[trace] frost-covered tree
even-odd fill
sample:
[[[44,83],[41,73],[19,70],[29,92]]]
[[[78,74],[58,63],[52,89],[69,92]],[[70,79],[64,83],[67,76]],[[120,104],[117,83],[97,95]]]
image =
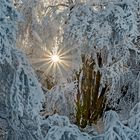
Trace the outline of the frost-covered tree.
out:
[[[77,75],[78,77],[79,86],[77,100],[77,121],[83,126],[87,125],[96,120],[102,115],[107,99],[109,103],[113,100],[111,108],[116,108],[118,103],[114,101],[118,96],[117,92],[116,85],[120,84],[119,90],[119,99],[117,100],[122,100],[124,95],[126,97],[124,103],[120,104],[123,106],[125,102],[127,107],[127,102],[132,104],[132,100],[138,101],[137,100],[138,93],[136,89],[136,92],[134,96],[132,89],[130,92],[131,86],[127,85],[128,83],[132,86],[131,82],[135,84],[131,81],[133,77],[135,77],[133,72],[139,71],[136,69],[131,70],[133,65],[130,66],[128,62],[131,62],[130,57],[133,50],[139,57],[139,46],[134,45],[136,44],[139,34],[137,13],[134,9],[134,2],[124,1],[118,1],[110,2],[100,1],[97,6],[96,2],[94,5],[83,4],[79,4],[74,6],[70,11],[69,18],[65,29],[64,40],[64,44],[66,48],[72,47],[76,49],[72,52],[73,56],[72,60],[77,67],[73,66],[75,68],[80,69]],[[126,96],[127,91],[129,87],[129,92]],[[107,94],[109,95],[107,98]],[[138,58],[135,59],[138,60]]]
[[[21,140],[60,140],[64,139],[71,140],[106,140],[110,139],[127,140],[138,140],[140,131],[139,106],[139,92],[140,80],[139,73],[140,69],[139,26],[139,8],[140,0],[134,0],[130,1],[124,0],[115,1],[101,0],[92,1],[86,0],[54,0],[56,1],[48,0],[13,0],[13,6],[11,0],[1,0],[0,3],[0,75],[0,139]],[[60,65],[60,75],[56,72],[54,78],[58,78],[59,85],[50,84],[49,74],[54,74],[52,68],[50,73],[46,72],[46,58],[43,59],[45,62],[39,70],[43,71],[43,77],[47,74],[47,90],[44,88],[46,95],[45,109],[40,113],[43,97],[41,86],[38,82],[33,70],[27,60],[25,55],[14,46],[22,47],[30,57],[40,57],[37,61],[42,63],[41,55],[44,57],[50,50],[54,51],[54,48],[60,48],[60,55],[63,55],[62,60],[65,58],[65,63],[61,64],[68,66],[69,73],[64,75]],[[77,126],[70,124],[68,117],[56,115],[55,113],[75,117],[70,119],[75,121],[81,128],[96,122],[102,115],[105,110],[112,108],[116,110],[127,108],[128,112],[136,104],[130,113],[130,119],[128,119],[128,126],[123,125],[118,116],[114,111],[109,111],[105,113],[104,122],[105,120],[105,133],[101,135],[95,136],[89,135],[80,131]],[[14,8],[14,6],[21,12],[19,15]],[[17,24],[18,15],[20,18],[19,24]],[[124,118],[129,113],[126,112]],[[40,117],[41,113],[44,117]],[[19,27],[17,33],[17,27]],[[35,68],[39,66],[35,65]],[[75,108],[77,112],[75,114]],[[54,114],[53,116],[47,116]]]
[[[29,140],[42,139],[41,131],[39,125],[40,119],[39,112],[41,108],[41,103],[43,98],[43,94],[39,83],[38,82],[33,70],[27,60],[25,55],[19,51],[16,47],[16,42],[17,20],[17,14],[10,0],[1,0],[0,3],[0,76],[0,129],[2,130],[2,134],[0,134],[0,139],[20,140],[20,139],[25,140]]]
[[[58,78],[57,82],[64,83],[65,82],[77,80],[77,95],[76,99],[77,111],[76,118],[78,124],[84,127],[88,124],[96,123],[97,121],[102,115],[105,108],[112,108],[121,113],[124,114],[123,111],[127,109],[127,114],[136,102],[138,102],[138,84],[137,79],[140,68],[139,37],[139,0],[134,0],[130,1],[124,0],[97,0],[93,1],[87,0],[65,0],[61,1],[59,0],[51,1],[53,0],[30,1],[22,0],[22,4],[18,8],[23,14],[23,21],[21,25],[24,25],[19,34],[18,44],[25,48],[27,49],[27,54],[31,54],[30,58],[35,59],[31,61],[37,70],[41,71],[42,75],[41,80],[46,87],[52,88],[54,84],[49,85],[52,77]],[[60,49],[65,55],[62,57],[66,60],[64,64],[60,65],[57,71],[53,71],[53,66],[46,63],[46,55],[56,47]],[[63,66],[66,66],[68,73],[64,74]],[[28,48],[31,49],[31,53],[28,53]],[[122,119],[126,116],[122,114]],[[25,35],[28,41],[26,43]],[[30,32],[29,36],[26,35]],[[58,73],[59,69],[61,73]]]

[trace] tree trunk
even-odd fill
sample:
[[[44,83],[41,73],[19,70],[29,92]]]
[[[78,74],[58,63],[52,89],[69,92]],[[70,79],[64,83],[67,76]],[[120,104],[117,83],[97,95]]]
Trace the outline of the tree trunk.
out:
[[[101,84],[101,79],[102,75],[100,71],[95,69],[95,63],[93,59],[92,58],[88,59],[84,56],[82,58],[83,65],[82,66],[82,72],[76,76],[79,84],[78,85],[77,103],[76,101],[77,108],[77,112],[76,116],[77,122],[78,125],[84,128],[87,125],[91,125],[92,123],[96,123],[101,116],[104,110],[106,98],[105,99],[105,95],[107,88],[107,84],[106,86],[101,88],[100,82]],[[99,62],[101,67],[101,58],[102,57],[98,57],[100,60]],[[82,73],[82,79],[80,82],[80,78],[79,78]],[[81,89],[78,88],[82,87],[81,88]],[[100,92],[99,90],[100,88]]]

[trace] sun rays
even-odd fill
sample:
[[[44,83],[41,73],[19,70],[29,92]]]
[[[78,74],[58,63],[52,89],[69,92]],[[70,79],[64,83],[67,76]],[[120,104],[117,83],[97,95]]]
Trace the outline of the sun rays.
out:
[[[56,77],[56,76],[63,77],[70,69],[72,61],[72,58],[71,51],[75,49],[73,48],[67,49],[65,48],[53,47],[50,49],[46,49],[48,48],[43,49],[41,55],[31,59],[31,63],[32,63],[36,70],[41,70],[43,73],[42,78],[43,78],[45,74],[45,76],[52,75]]]

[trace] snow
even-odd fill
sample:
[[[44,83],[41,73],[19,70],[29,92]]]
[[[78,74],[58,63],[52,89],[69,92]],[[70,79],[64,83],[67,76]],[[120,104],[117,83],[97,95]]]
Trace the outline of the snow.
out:
[[[119,140],[138,140],[139,137],[138,136],[136,132],[128,127],[124,126],[121,121],[120,121],[118,116],[116,112],[112,111],[109,111],[105,113],[104,122],[105,120],[105,132],[106,130],[104,137],[105,140],[111,139],[112,140],[118,139]]]
[[[47,116],[52,114],[57,113],[60,115],[65,115],[70,117],[72,121],[75,121],[74,117],[75,111],[75,95],[76,97],[75,93],[76,93],[75,85],[72,81],[72,83],[62,84],[64,85],[58,85],[54,87],[45,94],[46,99],[45,100],[45,107],[43,113],[44,116]]]
[[[47,39],[47,43],[51,44],[54,40],[48,41],[52,36],[56,39],[57,38],[63,41],[63,45],[69,49],[73,46],[78,51],[73,51],[74,58],[73,56],[72,62],[79,66],[73,69],[80,69],[82,61],[81,60],[81,55],[84,54],[88,57],[92,56],[96,63],[95,70],[99,70],[103,73],[102,86],[104,86],[106,80],[110,82],[110,77],[112,83],[111,91],[108,97],[114,100],[112,104],[116,110],[117,106],[121,105],[121,108],[126,109],[123,119],[126,119],[129,111],[129,118],[124,125],[119,116],[122,116],[111,110],[104,112],[104,123],[105,129],[103,134],[97,134],[91,126],[92,131],[85,132],[72,123],[75,122],[75,118],[76,84],[74,82],[58,85],[47,91],[45,94],[46,101],[44,98],[44,94],[34,72],[25,55],[15,47],[17,38],[17,12],[14,8],[9,0],[1,0],[0,3],[0,139],[21,140],[91,140],[139,140],[140,136],[140,103],[139,101],[140,83],[138,74],[134,74],[132,70],[133,66],[139,64],[139,47],[135,47],[133,40],[136,40],[138,35],[137,21],[139,20],[137,11],[133,9],[139,1],[135,1],[135,6],[133,3],[134,1],[130,2],[126,0],[108,3],[105,1],[95,1],[100,5],[94,7],[91,5],[92,1],[83,1],[84,3],[77,2],[75,7],[73,7],[70,11],[66,10],[66,14],[59,14],[54,13],[49,17],[51,21],[49,26],[51,26],[50,35],[43,37],[35,30],[31,33],[36,41],[40,43]],[[61,34],[62,35],[64,30],[64,37],[58,38],[57,35],[61,35],[58,33],[57,27],[66,16],[68,21],[66,27]],[[101,68],[98,64],[97,57],[97,53],[101,53],[102,56],[106,61]],[[137,63],[130,61],[130,65],[127,64],[131,57],[134,50],[136,54]],[[34,5],[37,1],[31,1],[23,0],[22,4],[27,2],[28,8]],[[126,91],[128,85],[129,87],[127,96],[120,94],[119,88]],[[44,100],[45,101],[44,117],[40,112]],[[55,20],[50,18],[53,15],[60,17],[58,24],[56,18]],[[121,97],[123,99],[120,104],[116,104],[114,102],[120,100]],[[54,5],[60,1],[55,1],[48,1]],[[131,100],[133,94],[135,95],[133,104]],[[105,3],[106,3],[105,8],[100,7]],[[46,22],[46,17],[44,17],[43,22]],[[52,25],[54,20],[57,24]],[[21,11],[26,11],[24,7]],[[107,53],[103,55],[102,51]],[[80,75],[80,80],[82,79],[82,75]],[[75,56],[75,52],[79,52]],[[30,41],[28,37],[27,35],[27,40]],[[53,33],[53,26],[55,31]],[[124,83],[123,89],[121,87]],[[31,24],[27,24],[27,27]],[[29,33],[25,31],[24,33]]]
[[[1,127],[2,130],[5,131],[6,139],[15,140],[21,139],[25,140],[29,139],[32,140],[37,139],[41,139],[42,137],[39,124],[40,124],[40,117],[39,113],[42,106],[42,104],[44,97],[41,87],[41,86],[38,82],[33,70],[27,59],[25,55],[16,48],[16,34],[17,22],[16,18],[17,18],[16,12],[9,1],[2,0],[1,2],[0,0],[0,13],[1,17],[0,24],[0,42],[1,40],[0,47],[0,69],[1,67],[0,74],[0,84],[3,86],[0,86],[0,118],[4,119],[6,127],[6,128]]]
[[[132,126],[134,125],[131,122],[131,125],[132,129],[127,126],[124,125],[119,119],[119,117],[117,113],[111,110],[112,111],[107,111],[104,116],[105,130],[106,131],[102,134],[98,134],[94,128],[92,133],[91,134],[89,130],[89,134],[84,132],[81,132],[78,127],[70,123],[68,118],[64,116],[59,116],[58,114],[54,114],[54,115],[49,117],[45,120],[43,121],[49,126],[48,129],[46,136],[44,140],[63,140],[61,139],[68,140],[110,140],[108,139],[114,140],[118,139],[119,140],[139,140],[139,132],[138,132],[133,129],[137,128]],[[134,120],[134,117],[133,119],[130,120]],[[90,131],[92,127],[93,128],[92,126],[90,129]],[[133,113],[133,110],[132,111]]]
[[[61,139],[67,140],[65,139],[70,140],[91,140],[91,138],[86,134],[80,132],[76,126],[72,125],[68,126],[67,126],[60,128],[62,127],[58,127],[56,126],[50,129],[46,136],[45,140],[63,140]]]
[[[137,133],[139,136],[140,139],[140,102],[138,103],[137,103],[131,111],[130,114],[130,119],[128,120],[128,124],[130,128],[137,132]]]
[[[44,140],[63,140],[61,139],[67,140],[65,139],[70,140],[91,140],[91,137],[86,133],[81,132],[77,126],[70,123],[69,119],[67,118],[69,117],[64,116],[60,116],[57,114],[52,115],[54,116],[49,116],[47,119],[42,121],[42,124],[46,124],[47,125],[46,128],[49,128],[45,137],[44,136]]]

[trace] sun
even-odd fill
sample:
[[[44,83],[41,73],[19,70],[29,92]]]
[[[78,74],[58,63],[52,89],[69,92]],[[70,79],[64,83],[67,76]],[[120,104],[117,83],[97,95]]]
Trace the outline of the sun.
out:
[[[51,61],[54,63],[59,63],[60,61],[60,56],[56,54],[53,54],[51,57]]]
[[[30,60],[31,62],[36,71],[44,72],[41,75],[41,79],[45,78],[47,76],[51,76],[55,77],[63,78],[63,79],[67,77],[68,73],[70,74],[72,70],[71,71],[73,64],[73,60],[72,62],[73,57],[72,52],[76,51],[75,50],[75,47],[68,48],[64,47],[45,47],[45,46],[40,49],[39,49],[37,54],[36,54],[34,58],[33,56]]]

